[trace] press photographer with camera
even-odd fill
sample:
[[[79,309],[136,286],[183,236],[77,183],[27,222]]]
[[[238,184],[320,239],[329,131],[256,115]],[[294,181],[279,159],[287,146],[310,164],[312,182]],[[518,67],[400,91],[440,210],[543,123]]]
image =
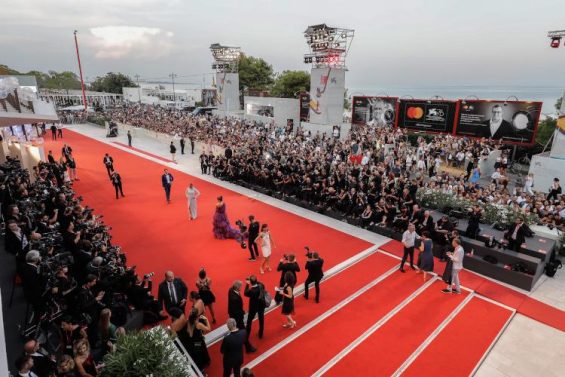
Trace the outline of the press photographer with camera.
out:
[[[300,268],[297,262],[294,254],[284,254],[279,263],[276,270],[281,272],[281,275],[279,283],[279,287],[283,287],[285,284],[285,276],[286,272],[290,272],[293,276],[295,283],[297,280],[297,272],[300,272]],[[282,302],[283,298],[279,291],[275,295],[275,300],[278,304]]]
[[[309,285],[314,282],[316,296],[315,297],[315,302],[319,304],[320,294],[320,282],[324,275],[323,272],[323,268],[324,260],[320,258],[318,252],[311,252],[309,247],[305,247],[306,251],[306,255],[307,261],[304,269],[308,271],[308,276],[304,284],[305,284],[304,298],[307,300],[309,299]]]
[[[252,324],[256,315],[258,318],[259,326],[258,337],[262,340],[264,332],[264,315],[266,307],[265,290],[264,284],[258,281],[256,275],[250,275],[246,280],[246,284],[244,292],[244,295],[249,298],[249,308],[246,325],[247,338],[251,335]]]

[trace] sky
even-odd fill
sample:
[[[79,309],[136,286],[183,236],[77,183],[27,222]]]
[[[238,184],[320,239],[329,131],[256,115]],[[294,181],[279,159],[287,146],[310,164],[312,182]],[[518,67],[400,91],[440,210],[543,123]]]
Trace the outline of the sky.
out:
[[[320,23],[354,29],[355,35],[347,60],[346,87],[437,86],[491,85],[502,86],[565,86],[565,45],[558,49],[550,49],[546,31],[565,29],[565,0],[482,0],[466,1],[444,0],[405,0],[401,1],[359,0],[340,1],[248,0],[3,0],[0,13],[0,62],[21,71],[34,69],[78,72],[72,32],[77,29],[84,74],[90,80],[111,71],[149,79],[165,78],[174,71],[181,80],[200,84],[204,73],[212,73],[209,46],[213,43],[240,46],[245,54],[263,58],[273,66],[275,71],[309,69],[303,62],[303,54],[308,51],[303,33],[307,26]]]

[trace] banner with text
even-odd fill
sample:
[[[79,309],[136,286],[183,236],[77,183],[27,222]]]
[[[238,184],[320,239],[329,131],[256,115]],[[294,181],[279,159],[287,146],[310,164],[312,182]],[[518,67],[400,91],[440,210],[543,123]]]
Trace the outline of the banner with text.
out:
[[[365,124],[378,127],[389,126],[394,126],[396,119],[396,113],[398,97],[361,96],[354,96],[352,102],[352,124]]]
[[[300,121],[308,121],[309,112],[310,104],[310,95],[306,92],[301,92],[299,96],[300,110]]]
[[[423,100],[401,99],[399,104],[398,119],[398,127],[418,131],[440,133],[453,133],[456,107],[457,103],[453,101]]]
[[[505,101],[465,100],[461,102],[458,122],[455,135],[482,138],[489,138],[507,143],[518,144],[533,144],[543,102]]]

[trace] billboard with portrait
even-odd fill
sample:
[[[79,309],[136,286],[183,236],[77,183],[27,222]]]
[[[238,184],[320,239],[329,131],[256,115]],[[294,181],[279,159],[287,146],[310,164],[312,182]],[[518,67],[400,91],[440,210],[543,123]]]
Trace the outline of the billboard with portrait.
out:
[[[452,133],[453,131],[457,102],[453,101],[439,100],[428,100],[402,99],[399,101],[398,120],[398,127],[418,131],[437,133]]]
[[[325,67],[323,68],[313,68],[311,72],[309,122],[315,124],[330,125],[343,123],[345,83],[345,70],[331,67]]]
[[[246,113],[247,115],[251,115],[269,117],[274,117],[274,107],[270,105],[265,105],[253,103],[247,103],[246,106]]]
[[[459,136],[465,136],[481,138],[490,138],[496,140],[500,140],[505,143],[518,144],[533,144],[542,106],[542,102],[509,101],[461,100],[457,127],[455,133]]]
[[[394,126],[396,119],[398,97],[365,96],[354,96],[352,100],[352,123],[364,125],[365,124],[378,127],[389,126]]]

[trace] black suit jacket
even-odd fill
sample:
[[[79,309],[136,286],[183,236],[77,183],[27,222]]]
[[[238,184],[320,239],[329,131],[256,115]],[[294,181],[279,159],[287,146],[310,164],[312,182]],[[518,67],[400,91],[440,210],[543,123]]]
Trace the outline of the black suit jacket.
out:
[[[276,270],[281,272],[280,282],[280,287],[283,287],[285,283],[284,280],[284,275],[285,275],[287,271],[291,271],[295,278],[295,282],[297,279],[297,272],[300,272],[300,268],[297,262],[287,263],[279,262],[279,264]]]
[[[243,323],[244,314],[245,314],[243,306],[243,301],[241,295],[235,292],[231,287],[228,292],[228,313],[229,317],[235,319],[239,328],[241,329],[244,328]]]
[[[175,278],[173,281],[173,285],[174,285],[178,302],[173,303],[173,299],[169,293],[168,284],[166,280],[160,283],[158,291],[158,295],[159,307],[162,308],[164,303],[165,308],[168,312],[170,308],[175,307],[180,307],[180,301],[184,299],[185,301],[187,298],[188,290],[186,284],[179,278]]]
[[[516,236],[516,242],[520,245],[524,244],[525,243],[526,233],[529,233],[529,229],[525,223],[523,223],[518,230]],[[507,233],[506,235],[508,240],[512,240],[512,236],[515,230],[518,225],[517,224],[513,224],[510,229]]]
[[[50,376],[50,373],[57,371],[56,363],[51,360],[50,358],[43,355],[37,354],[33,354],[35,355],[31,355],[34,362],[34,366],[31,370],[35,373],[40,377],[46,376]]]
[[[490,119],[482,123],[484,127],[481,127],[480,131],[477,136],[482,137],[496,139],[500,139],[506,136],[511,136],[514,134],[515,130],[511,123],[505,120],[502,120],[501,124],[497,130],[494,135],[491,135],[490,126]]]
[[[261,298],[261,291],[265,289],[262,283],[258,282],[256,285],[252,286],[247,284],[245,288],[244,295],[249,298],[249,312],[254,312],[265,309],[265,302]]]
[[[225,336],[222,342],[220,351],[223,355],[223,360],[224,364],[231,365],[241,365],[243,362],[243,347],[245,343],[246,339],[246,331],[242,329],[234,332],[231,332]]]
[[[318,280],[322,278],[324,276],[322,268],[323,266],[324,260],[320,258],[316,259],[313,259],[306,262],[305,268],[308,272],[309,273],[308,277],[312,280]]]
[[[257,237],[258,237],[259,233],[260,226],[259,222],[255,221],[251,223],[250,222],[248,229],[248,237],[250,241],[250,242],[254,242]]]
[[[22,280],[22,284],[25,296],[27,300],[34,304],[39,303],[45,287],[44,280],[40,274],[37,266],[33,266],[27,263],[26,263],[21,266],[20,271],[20,275]]]
[[[24,256],[22,245],[22,240],[13,232],[7,228],[5,236],[5,249],[8,253],[19,256],[20,258]],[[23,235],[23,230],[22,233]]]

